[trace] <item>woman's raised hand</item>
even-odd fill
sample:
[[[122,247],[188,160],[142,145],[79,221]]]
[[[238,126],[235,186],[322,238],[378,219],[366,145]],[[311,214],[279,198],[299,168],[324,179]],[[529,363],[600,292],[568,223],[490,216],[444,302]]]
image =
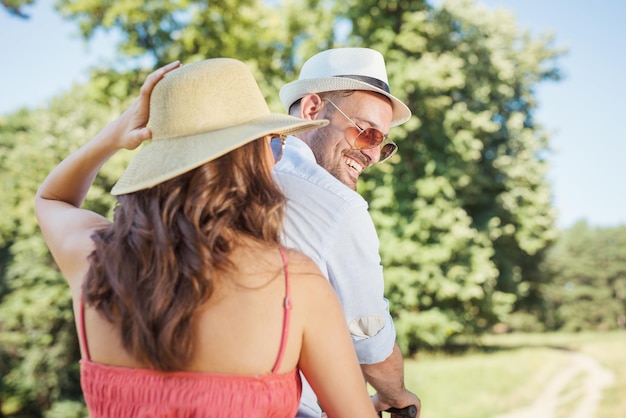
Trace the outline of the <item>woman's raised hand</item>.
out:
[[[156,70],[147,77],[142,86],[139,95],[130,106],[115,122],[116,126],[117,135],[115,135],[119,148],[124,148],[130,150],[137,148],[140,144],[146,140],[151,139],[152,134],[147,125],[149,119],[150,101],[150,97],[153,90],[156,85],[163,77],[167,73],[183,66],[179,61],[175,61]]]

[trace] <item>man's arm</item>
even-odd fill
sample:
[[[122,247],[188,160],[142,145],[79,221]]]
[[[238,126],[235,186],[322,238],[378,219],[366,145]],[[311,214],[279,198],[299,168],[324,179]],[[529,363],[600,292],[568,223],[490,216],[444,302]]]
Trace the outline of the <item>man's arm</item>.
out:
[[[404,364],[401,352],[397,344],[394,344],[392,354],[382,362],[373,364],[361,364],[361,368],[366,380],[377,392],[372,398],[374,405],[377,410],[385,410],[392,407],[399,408],[403,408],[410,405],[415,405],[419,411],[417,417],[420,417],[421,407],[421,403],[418,397],[406,389],[404,383]]]
[[[417,396],[407,390],[404,385],[404,363],[401,351],[395,342],[396,336],[392,317],[389,312],[388,302],[384,297],[384,284],[378,237],[365,203],[361,206],[357,205],[346,211],[334,230],[334,234],[331,245],[325,246],[329,251],[325,257],[330,281],[340,299],[364,376],[370,385],[378,392],[372,399],[377,410],[385,410],[389,408],[402,408],[415,404],[419,414],[420,402]]]

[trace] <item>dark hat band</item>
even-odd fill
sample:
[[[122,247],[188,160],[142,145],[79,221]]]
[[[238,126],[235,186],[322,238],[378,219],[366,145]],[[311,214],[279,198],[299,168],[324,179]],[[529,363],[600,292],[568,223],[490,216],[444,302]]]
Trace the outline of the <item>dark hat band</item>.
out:
[[[388,84],[383,81],[376,78],[366,76],[358,75],[339,75],[335,77],[340,77],[354,79],[371,85],[375,87],[388,93],[390,93],[390,89]]]

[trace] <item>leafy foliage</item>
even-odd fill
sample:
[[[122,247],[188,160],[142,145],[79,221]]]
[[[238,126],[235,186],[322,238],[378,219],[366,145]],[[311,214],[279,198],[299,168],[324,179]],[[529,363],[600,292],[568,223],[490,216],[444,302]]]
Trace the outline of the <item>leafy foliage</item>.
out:
[[[86,416],[79,384],[78,363],[79,353],[68,287],[53,261],[38,229],[34,215],[34,194],[49,171],[80,144],[95,134],[121,108],[113,103],[106,107],[88,100],[89,87],[83,87],[53,101],[48,109],[24,110],[0,120],[0,168],[3,173],[3,186],[0,192],[0,210],[4,215],[0,223],[0,241],[4,256],[0,290],[0,358],[5,359],[0,364],[2,403],[2,413],[9,415],[15,413],[21,416],[39,416],[43,410],[63,411],[64,416]],[[88,207],[106,215],[112,206],[113,201],[108,191],[122,170],[123,155],[107,164],[89,196]]]
[[[87,0],[59,0],[56,7],[62,15],[78,24],[84,37],[89,39],[98,31],[111,31],[119,36],[118,48],[121,68],[133,68],[145,66],[152,68],[176,60],[187,63],[214,57],[232,57],[242,60],[251,67],[270,105],[278,111],[282,109],[276,93],[286,79],[293,78],[302,60],[321,48],[333,46],[326,39],[332,39],[334,5],[314,0],[287,1],[284,7],[272,7],[260,0],[223,0],[207,2],[202,0],[149,1],[108,0],[100,3]]]
[[[551,329],[569,331],[594,330],[610,330],[626,328],[626,226],[610,228],[590,228],[586,223],[581,221],[562,233],[546,260],[547,269],[555,279],[547,287],[545,300],[546,304],[546,322]]]
[[[561,52],[550,47],[550,39],[535,40],[517,30],[511,15],[487,12],[469,1],[447,1],[440,10],[432,10],[424,1],[396,2],[360,1],[349,8],[356,40],[383,52],[387,59],[394,92],[408,103],[415,116],[408,124],[392,131],[401,147],[393,165],[368,174],[362,188],[369,201],[380,231],[388,294],[398,315],[398,328],[405,349],[444,344],[454,334],[481,332],[501,320],[517,306],[532,305],[543,277],[536,268],[555,235],[551,193],[545,178],[547,168],[548,138],[533,118],[535,103],[533,90],[538,81],[559,79],[555,61]]]

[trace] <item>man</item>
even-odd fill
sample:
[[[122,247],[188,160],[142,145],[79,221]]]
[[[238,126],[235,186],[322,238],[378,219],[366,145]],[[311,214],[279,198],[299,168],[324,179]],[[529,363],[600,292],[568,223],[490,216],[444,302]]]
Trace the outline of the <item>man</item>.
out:
[[[412,114],[406,105],[390,94],[384,60],[379,52],[365,48],[336,48],[318,53],[304,63],[298,80],[286,84],[280,91],[280,99],[289,113],[304,119],[327,119],[331,122],[325,127],[288,138],[282,159],[275,167],[275,176],[288,199],[284,229],[286,244],[300,250],[311,257],[329,279],[341,302],[364,376],[377,393],[372,399],[378,411],[391,407],[400,408],[413,404],[420,407],[419,398],[404,388],[403,359],[395,340],[395,330],[384,293],[383,275],[379,252],[379,241],[365,201],[356,191],[357,181],[363,170],[392,156],[398,146],[386,139],[389,128],[407,121]],[[305,383],[298,417],[319,417],[321,412],[311,388]]]

